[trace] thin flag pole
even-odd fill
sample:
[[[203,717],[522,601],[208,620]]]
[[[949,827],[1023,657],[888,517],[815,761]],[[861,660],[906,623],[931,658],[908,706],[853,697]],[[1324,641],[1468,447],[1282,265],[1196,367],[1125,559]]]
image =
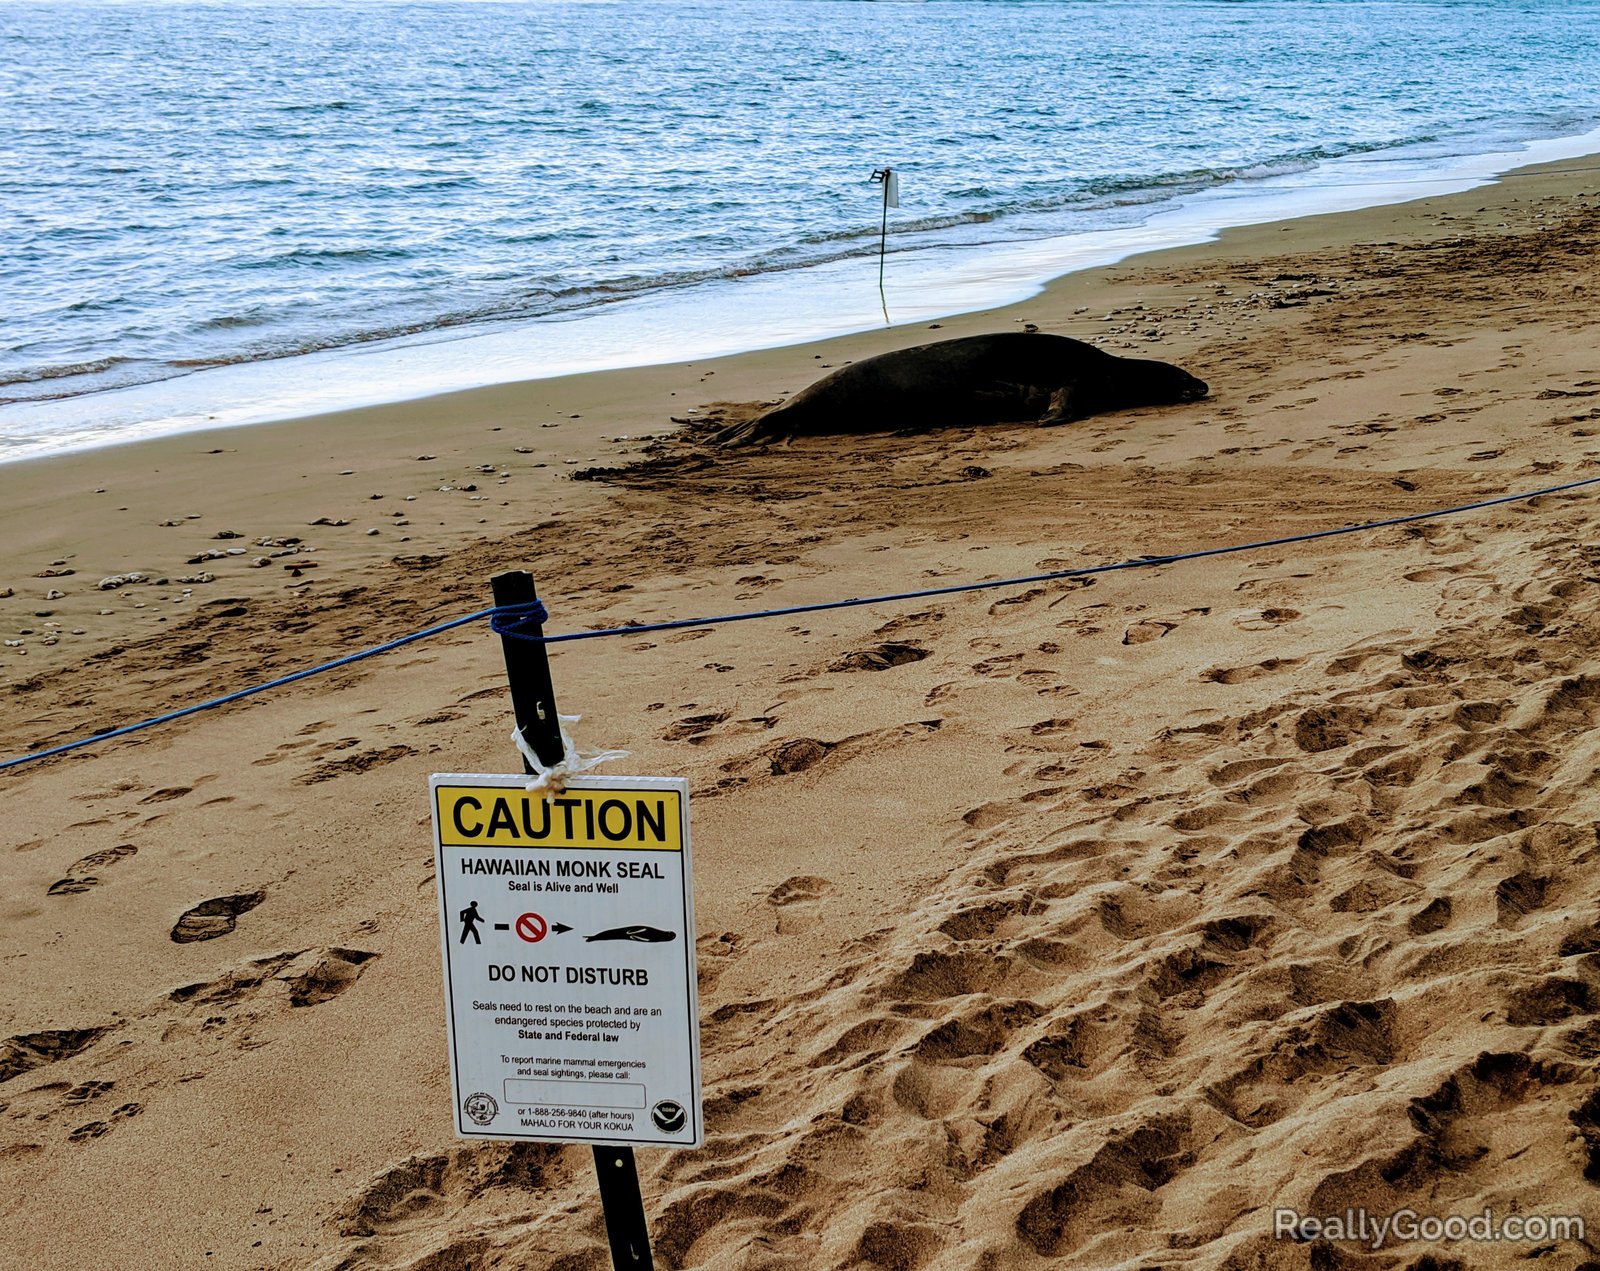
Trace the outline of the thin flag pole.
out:
[[[882,220],[880,230],[880,262],[879,279],[880,301],[882,305],[886,325],[890,325],[885,292],[884,273],[886,246],[887,212],[891,206],[898,207],[898,180],[893,168],[885,167],[873,171],[872,181],[883,186]]]

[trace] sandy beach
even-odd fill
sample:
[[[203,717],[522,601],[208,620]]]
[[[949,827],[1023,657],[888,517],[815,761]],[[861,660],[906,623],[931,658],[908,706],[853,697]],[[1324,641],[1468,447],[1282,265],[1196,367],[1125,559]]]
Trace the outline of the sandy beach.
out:
[[[1596,494],[1583,491],[1334,540],[1026,588],[558,647],[553,674],[582,746],[631,751],[607,772],[687,776],[692,792],[707,1140],[702,1151],[639,1153],[657,1266],[673,1268],[1395,1268],[1600,1267],[1600,1225],[1584,1240],[1387,1246],[1274,1238],[1273,1211],[1600,1216],[1600,884],[1595,881],[1600,668],[1584,634],[1600,619]],[[1230,231],[1218,242],[1067,277],[1019,307],[714,361],[517,384],[308,420],[193,434],[0,467],[0,754],[12,756],[253,684],[488,605],[491,573],[533,570],[558,632],[939,586],[1307,532],[1600,476],[1600,372],[1595,365],[1599,159],[1522,172],[1466,195]],[[477,624],[332,674],[1,777],[0,1265],[25,1267],[599,1271],[610,1264],[587,1149],[461,1143],[452,1137],[426,777],[517,770],[499,641]],[[925,429],[716,453],[680,421],[747,414],[842,364],[886,349],[1023,324],[1182,365],[1211,383],[1210,399],[1053,428]]]

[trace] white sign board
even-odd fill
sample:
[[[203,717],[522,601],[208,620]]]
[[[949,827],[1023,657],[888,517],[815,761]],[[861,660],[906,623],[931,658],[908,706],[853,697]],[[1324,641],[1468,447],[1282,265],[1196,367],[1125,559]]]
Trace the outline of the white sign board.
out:
[[[680,778],[572,778],[558,795],[530,792],[523,776],[436,774],[431,784],[450,1057],[457,1133],[464,1138],[513,1139],[689,1148],[703,1142],[687,782]]]

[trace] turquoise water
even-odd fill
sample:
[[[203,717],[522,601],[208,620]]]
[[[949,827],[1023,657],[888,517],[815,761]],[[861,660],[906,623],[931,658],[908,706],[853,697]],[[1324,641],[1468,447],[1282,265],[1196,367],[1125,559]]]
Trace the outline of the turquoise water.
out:
[[[401,337],[438,351],[480,334],[524,339],[517,375],[572,369],[598,347],[634,343],[605,359],[647,361],[695,348],[696,323],[734,327],[749,347],[826,331],[826,317],[797,329],[784,305],[819,280],[856,277],[874,307],[880,202],[870,171],[890,163],[901,173],[902,207],[890,213],[890,276],[916,280],[908,315],[965,308],[988,259],[1002,274],[1038,243],[1125,233],[1207,198],[1242,222],[1274,191],[1378,187],[1403,167],[1411,179],[1534,139],[1578,136],[1600,127],[1600,3],[1069,0],[846,3],[829,0],[435,3],[10,3],[0,15],[0,456],[105,440],[204,418],[195,402],[133,389],[216,367],[303,363],[323,381],[359,367],[315,351],[372,352]],[[297,403],[261,392],[272,371],[207,381],[211,416],[293,412]],[[457,385],[459,375],[392,384],[393,397]],[[941,306],[940,275],[965,276]]]

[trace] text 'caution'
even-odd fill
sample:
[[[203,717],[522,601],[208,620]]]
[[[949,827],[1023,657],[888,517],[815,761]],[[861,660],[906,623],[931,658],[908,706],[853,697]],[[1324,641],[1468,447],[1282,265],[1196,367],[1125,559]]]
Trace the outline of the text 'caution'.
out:
[[[681,851],[681,813],[677,791],[569,790],[554,796],[520,790],[436,785],[435,791],[441,840],[445,846],[573,848]]]

